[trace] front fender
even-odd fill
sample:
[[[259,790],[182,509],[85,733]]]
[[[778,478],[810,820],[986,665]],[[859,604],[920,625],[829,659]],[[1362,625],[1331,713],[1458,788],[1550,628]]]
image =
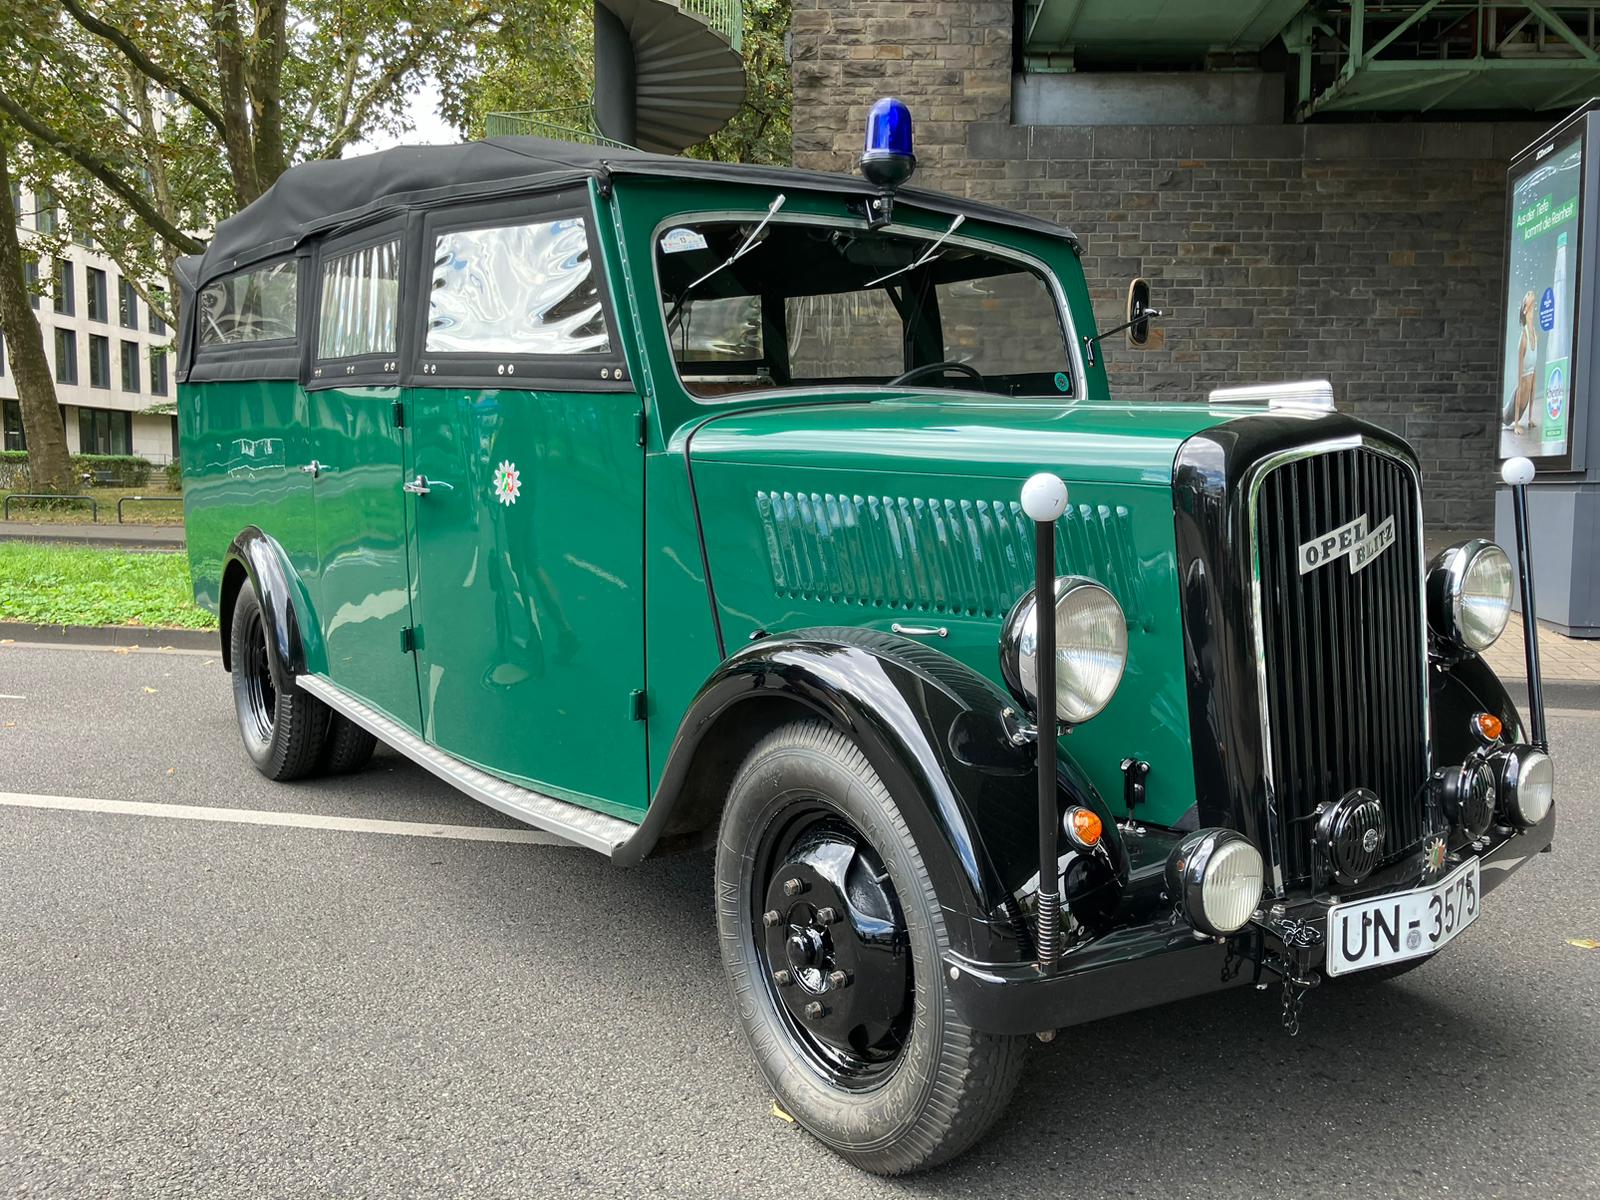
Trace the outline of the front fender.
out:
[[[262,608],[264,622],[273,639],[274,654],[270,656],[274,687],[292,687],[295,676],[320,668],[321,645],[306,588],[279,542],[255,526],[246,527],[230,544],[224,560],[224,580],[237,563],[253,585]],[[230,635],[234,590],[225,590],[221,621],[224,658],[231,656]]]
[[[1502,720],[1506,741],[1526,742],[1528,737],[1517,708],[1498,676],[1479,655],[1469,653],[1451,660],[1433,660],[1429,666],[1430,727],[1435,764],[1452,764],[1461,762],[1484,744],[1472,728],[1472,717],[1486,711]]]
[[[853,738],[894,796],[922,856],[944,911],[953,949],[966,957],[990,962],[1021,961],[1033,952],[1020,898],[1037,884],[1036,756],[1032,745],[1013,745],[1004,713],[1012,703],[993,683],[942,653],[897,636],[859,628],[823,628],[766,638],[734,654],[704,685],[681,724],[655,797],[638,833],[613,859],[625,866],[648,855],[694,787],[694,768],[706,743],[744,727],[736,753],[742,759],[762,725],[736,719],[758,716],[762,701],[785,700],[820,716]],[[1057,807],[1083,803],[1100,814],[1106,833],[1105,872],[1075,870],[1069,859],[1067,875],[1085,893],[1126,875],[1126,862],[1112,814],[1064,750]],[[1075,853],[1062,833],[1059,849],[1063,856]]]

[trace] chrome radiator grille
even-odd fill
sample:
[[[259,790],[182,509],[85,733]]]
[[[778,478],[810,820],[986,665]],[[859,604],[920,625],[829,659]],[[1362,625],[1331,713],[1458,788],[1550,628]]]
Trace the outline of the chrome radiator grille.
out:
[[[1425,631],[1420,590],[1418,497],[1416,480],[1406,463],[1364,446],[1293,458],[1266,471],[1255,495],[1259,622],[1265,670],[1265,719],[1279,855],[1285,885],[1311,876],[1313,815],[1319,803],[1336,800],[1355,787],[1367,787],[1380,798],[1388,825],[1382,858],[1389,861],[1417,846],[1424,833],[1421,792],[1429,769],[1425,691]],[[1351,546],[1393,517],[1393,543],[1363,559],[1339,544],[1326,554],[1301,549],[1364,517]]]

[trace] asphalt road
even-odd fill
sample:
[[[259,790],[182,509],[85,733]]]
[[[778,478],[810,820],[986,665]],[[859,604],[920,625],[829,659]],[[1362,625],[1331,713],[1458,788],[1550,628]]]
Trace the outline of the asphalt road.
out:
[[[0,1196],[772,1196],[791,1200],[841,1196],[1600,1196],[1600,953],[1567,942],[1600,936],[1594,845],[1600,841],[1600,714],[1556,717],[1561,819],[1557,847],[1487,899],[1484,915],[1442,958],[1400,982],[1323,987],[1309,999],[1304,1033],[1292,1041],[1277,1028],[1278,993],[1242,990],[1071,1030],[1035,1052],[1017,1099],[997,1132],[950,1168],[899,1182],[859,1176],[777,1117],[733,1025],[712,929],[710,859],[694,855],[620,872],[589,852],[560,846],[23,807],[12,792],[509,829],[514,827],[387,753],[353,780],[274,786],[253,772],[237,742],[226,678],[211,655],[0,646],[0,920]]]

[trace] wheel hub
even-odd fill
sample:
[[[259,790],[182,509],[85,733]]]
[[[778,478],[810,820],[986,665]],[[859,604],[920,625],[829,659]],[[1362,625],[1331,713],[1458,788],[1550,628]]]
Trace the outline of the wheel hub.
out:
[[[845,823],[824,820],[810,823],[775,846],[755,930],[777,998],[800,1038],[821,1066],[836,1076],[862,1077],[893,1062],[909,1033],[912,1004],[912,968],[905,926],[893,887],[879,857]]]

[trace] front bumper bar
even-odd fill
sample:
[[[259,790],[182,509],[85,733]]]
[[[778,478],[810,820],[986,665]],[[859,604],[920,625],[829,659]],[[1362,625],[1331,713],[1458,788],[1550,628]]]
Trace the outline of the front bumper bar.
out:
[[[943,960],[953,1000],[962,1019],[974,1028],[999,1035],[1043,1032],[1215,992],[1275,975],[1270,960],[1294,957],[1270,930],[1254,924],[1228,940],[1200,939],[1174,909],[1146,924],[1120,927],[1063,952],[1053,970],[1045,971],[1035,962],[1000,964],[974,962],[948,951]],[[1479,854],[1482,892],[1486,895],[1533,857],[1551,847],[1555,828],[1554,808],[1537,827],[1514,833],[1494,830]],[[1309,925],[1325,936],[1327,909],[1354,896],[1309,896],[1286,901],[1275,923]],[[1308,959],[1301,949],[1301,964],[1318,971],[1324,956],[1322,937]],[[1470,849],[1452,857],[1451,867],[1473,855]],[[1397,893],[1421,883],[1415,880],[1387,890]]]

